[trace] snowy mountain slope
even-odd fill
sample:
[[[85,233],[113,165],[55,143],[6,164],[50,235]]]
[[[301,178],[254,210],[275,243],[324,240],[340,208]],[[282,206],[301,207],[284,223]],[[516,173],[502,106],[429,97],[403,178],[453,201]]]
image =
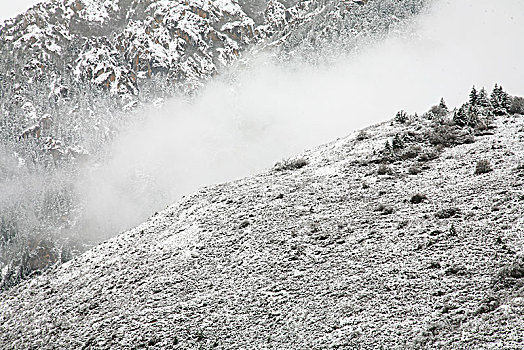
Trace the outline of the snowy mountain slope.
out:
[[[444,118],[431,114],[409,117],[400,113],[394,121],[376,125],[303,154],[294,161],[287,161],[257,176],[203,189],[159,213],[140,226],[106,242],[79,257],[43,275],[0,294],[0,345],[15,348],[80,348],[107,349],[152,348],[296,349],[313,348],[403,349],[407,348],[450,349],[519,349],[524,331],[522,293],[524,279],[523,172],[521,163],[524,152],[524,116],[516,114],[475,119],[475,128],[462,125],[458,111]]]
[[[347,52],[362,38],[383,35],[405,24],[416,15],[429,0],[374,0],[362,6],[352,1],[328,0],[319,1],[301,0],[272,1],[196,0],[187,1],[145,0],[94,1],[90,0],[53,0],[40,3],[25,13],[0,25],[0,269],[15,269],[19,272],[10,282],[0,281],[0,289],[10,285],[60,261],[69,259],[69,250],[82,251],[83,242],[71,245],[70,240],[78,238],[86,230],[80,223],[85,204],[74,190],[79,178],[109,157],[111,143],[125,127],[138,119],[141,106],[153,104],[158,105],[173,95],[193,96],[211,78],[227,67],[227,76],[262,51],[271,51],[276,60],[303,55],[315,60],[330,44],[344,39],[344,43],[336,53]],[[10,186],[19,191],[7,191]],[[231,68],[234,62],[241,63]]]

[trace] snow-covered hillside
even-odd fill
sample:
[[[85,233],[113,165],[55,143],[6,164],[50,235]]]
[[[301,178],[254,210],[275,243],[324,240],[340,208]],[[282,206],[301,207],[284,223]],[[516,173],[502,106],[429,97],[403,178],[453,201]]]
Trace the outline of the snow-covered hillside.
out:
[[[522,220],[523,198],[524,117],[520,114],[508,114],[508,110],[524,112],[514,98],[514,107],[492,108],[507,97],[497,89],[489,107],[476,97],[455,112],[448,112],[444,102],[423,116],[410,116],[400,112],[393,121],[375,125],[281,163],[261,175],[203,189],[151,217],[147,222],[106,242],[79,257],[43,275],[0,294],[0,345],[9,348],[175,349],[212,348],[237,349],[378,349],[426,348],[431,349],[518,349],[523,342],[524,224]]]
[[[189,100],[195,96],[210,79],[225,70],[251,63],[252,58],[269,52],[276,61],[298,56],[312,62],[335,45],[338,53],[351,51],[364,38],[379,37],[403,27],[431,0],[392,0],[370,1],[364,5],[353,1],[269,0],[244,1],[228,0],[127,0],[109,1],[79,0],[45,0],[17,17],[0,24],[0,270],[8,268],[19,271],[11,283],[0,282],[1,289],[83,251],[86,243],[83,233],[92,229],[81,225],[85,204],[78,192],[78,180],[104,163],[111,155],[110,146],[126,126],[135,122],[141,107],[160,105],[175,94]],[[121,228],[104,229],[107,236],[117,233]]]

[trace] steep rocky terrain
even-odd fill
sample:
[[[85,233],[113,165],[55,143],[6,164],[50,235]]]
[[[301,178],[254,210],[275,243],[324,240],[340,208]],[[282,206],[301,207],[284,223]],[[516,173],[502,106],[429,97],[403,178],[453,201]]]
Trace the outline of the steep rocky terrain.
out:
[[[524,257],[521,252],[524,239],[524,166],[524,116],[499,112],[494,119],[487,109],[469,107],[469,121],[463,124],[458,110],[447,114],[443,105],[422,116],[408,116],[400,112],[393,121],[376,125],[283,162],[262,174],[230,183],[204,188],[150,218],[147,222],[100,245],[81,256],[34,279],[0,294],[0,343],[2,348],[173,349],[378,349],[517,349],[522,348],[524,329]]]

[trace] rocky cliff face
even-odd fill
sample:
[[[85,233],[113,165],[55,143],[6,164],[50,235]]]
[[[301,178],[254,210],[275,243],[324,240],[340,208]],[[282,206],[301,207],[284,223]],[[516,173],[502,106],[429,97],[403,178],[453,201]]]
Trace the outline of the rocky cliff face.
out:
[[[67,86],[80,81],[102,87],[114,95],[133,97],[139,93],[140,81],[161,73],[166,74],[181,89],[192,90],[223,67],[236,60],[245,49],[275,36],[280,40],[269,45],[280,47],[284,41],[291,47],[308,40],[314,40],[323,30],[322,37],[333,36],[332,32],[349,30],[360,35],[379,31],[420,11],[425,0],[411,0],[398,4],[391,1],[362,6],[350,1],[311,1],[307,0],[238,2],[231,0],[212,1],[208,0],[169,1],[163,0],[138,1],[134,0],[105,1],[77,0],[53,0],[36,5],[25,13],[4,22],[0,30],[2,79],[5,88],[9,88],[9,84],[30,85],[31,81],[45,79],[54,84],[44,93],[64,97]]]
[[[511,349],[520,347],[524,326],[522,321],[524,273],[522,250],[524,196],[522,158],[524,154],[524,116],[504,113],[494,119],[489,108],[467,106],[470,118],[467,125],[460,122],[460,116],[439,106],[423,116],[408,116],[400,112],[395,121],[375,125],[281,163],[258,176],[203,189],[159,213],[140,226],[114,238],[79,257],[28,282],[0,294],[0,344],[5,347],[128,349],[133,348],[189,348],[264,349],[343,348]]]
[[[113,94],[126,95],[138,95],[138,79],[149,77],[158,72],[170,73],[179,80],[197,81],[208,77],[217,70],[217,65],[227,63],[234,59],[253,37],[254,23],[235,1],[105,1],[71,0],[43,2],[27,12],[5,23],[1,33],[3,62],[11,72],[18,73],[22,70],[31,70],[34,78],[56,74],[59,78],[67,80],[63,75],[70,75],[72,79],[93,83],[106,89]]]

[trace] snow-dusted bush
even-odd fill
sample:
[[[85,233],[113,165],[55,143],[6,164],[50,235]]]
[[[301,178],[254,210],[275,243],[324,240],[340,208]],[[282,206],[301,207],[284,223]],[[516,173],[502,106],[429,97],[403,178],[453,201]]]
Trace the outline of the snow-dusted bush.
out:
[[[422,168],[416,165],[413,165],[409,167],[408,172],[411,175],[417,175],[421,173],[422,172]]]
[[[380,212],[382,216],[383,215],[388,215],[393,213],[394,212],[394,208],[393,207],[389,205],[380,204],[376,207],[375,211]]]
[[[306,160],[302,158],[298,158],[300,159],[286,160],[282,161],[275,164],[274,168],[276,171],[295,170],[305,167],[308,163],[307,160]]]
[[[454,126],[443,124],[437,124],[430,130],[428,136],[430,143],[437,146],[440,145],[446,147],[450,147],[461,144],[470,143],[474,143],[474,136],[467,130],[463,130]]]
[[[436,148],[425,149],[418,157],[418,160],[421,162],[427,162],[438,158],[439,156],[439,150]]]
[[[451,207],[449,208],[445,208],[440,210],[435,213],[435,217],[439,219],[446,219],[459,215],[461,211],[460,210],[460,209],[455,207]]]
[[[377,170],[377,174],[380,175],[393,175],[393,173],[394,173],[392,169],[389,165],[385,164],[380,164]]]
[[[515,96],[511,98],[511,106],[509,111],[513,114],[517,114],[524,115],[524,98],[522,97]]]
[[[493,171],[492,170],[489,160],[479,160],[476,165],[475,173],[476,175],[483,174]]]
[[[356,140],[361,141],[365,140],[369,138],[369,135],[365,132],[367,131],[361,130],[358,135],[357,134]]]
[[[414,195],[413,195],[410,200],[410,203],[414,204],[418,204],[423,202],[423,201],[427,200],[427,196],[423,194],[418,193]]]
[[[512,263],[504,267],[499,271],[498,276],[499,278],[504,279],[510,278],[515,279],[519,279],[524,278],[524,258],[521,257],[517,259]]]
[[[410,145],[412,146],[408,147],[403,151],[401,155],[401,159],[405,160],[408,159],[413,159],[418,157],[422,150],[422,147],[419,145]]]
[[[433,105],[428,112],[429,114],[430,112],[433,116],[440,117],[446,116],[448,114],[448,110],[443,107],[444,106],[438,105]]]

